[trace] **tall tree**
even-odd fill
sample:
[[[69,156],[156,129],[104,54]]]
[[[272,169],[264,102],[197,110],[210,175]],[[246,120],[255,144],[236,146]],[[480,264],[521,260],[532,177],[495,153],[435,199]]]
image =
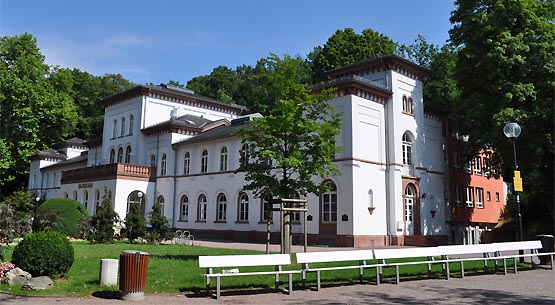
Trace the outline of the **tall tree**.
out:
[[[450,30],[450,38],[453,44],[459,48],[455,73],[457,84],[461,91],[460,101],[455,109],[461,131],[469,136],[469,151],[476,151],[480,148],[491,146],[505,158],[505,179],[510,180],[512,176],[511,164],[513,160],[512,145],[502,132],[504,125],[509,122],[516,122],[522,126],[522,133],[517,142],[517,152],[521,157],[517,160],[524,179],[524,189],[529,199],[524,206],[523,217],[530,219],[550,219],[550,226],[545,230],[553,230],[554,172],[554,143],[555,49],[555,2],[551,0],[457,0],[451,18],[454,27]]]
[[[313,54],[308,57],[314,58],[313,65],[313,82],[317,82],[327,80],[326,71],[330,70],[371,58],[380,55],[394,54],[396,47],[396,43],[388,37],[370,29],[363,30],[361,34],[356,34],[352,28],[346,28],[343,30],[337,30],[327,41],[322,48],[316,48]]]
[[[242,153],[240,160],[239,172],[244,172],[247,183],[244,188],[252,191],[259,197],[291,198],[299,194],[318,193],[322,190],[322,186],[314,181],[315,177],[325,178],[339,173],[332,161],[339,149],[336,145],[335,136],[339,134],[341,120],[334,112],[333,108],[328,102],[332,96],[328,91],[317,94],[310,93],[305,86],[294,81],[298,62],[286,58],[282,61],[276,61],[276,73],[272,76],[273,86],[272,90],[276,91],[277,100],[267,116],[255,119],[251,126],[244,128],[238,129],[237,133],[249,147],[247,152]]]
[[[74,129],[77,118],[76,110],[67,90],[71,85],[69,78],[56,75],[56,69],[52,69],[44,63],[44,57],[40,52],[34,37],[28,33],[17,36],[0,36],[0,187],[4,186],[10,194],[26,182],[29,165],[28,156],[46,147],[67,137]],[[5,192],[1,190],[0,197]]]

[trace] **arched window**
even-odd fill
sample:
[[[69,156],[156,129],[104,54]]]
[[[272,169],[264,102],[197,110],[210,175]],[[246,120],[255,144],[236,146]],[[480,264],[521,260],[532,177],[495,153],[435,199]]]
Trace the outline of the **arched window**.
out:
[[[117,158],[117,162],[120,163],[124,162],[123,161],[123,148],[121,147],[119,148],[118,149]]]
[[[64,193],[63,197],[67,199],[69,197],[67,192],[64,192]]]
[[[206,173],[208,169],[208,152],[206,149],[202,151],[201,157],[201,173]]]
[[[98,212],[98,208],[100,204],[100,191],[97,189],[95,192],[95,214],[96,212],[97,210]]]
[[[241,147],[241,152],[240,150],[241,156],[241,157],[245,159],[245,161],[248,161],[249,155],[249,147],[248,143],[243,143]]]
[[[125,132],[126,126],[125,117],[122,117],[121,120],[121,124],[120,137],[124,137],[125,136]]]
[[[129,164],[131,161],[131,155],[132,153],[131,146],[127,146],[126,148],[125,157],[125,163]]]
[[[74,191],[73,194],[73,199],[77,201],[78,195],[77,191]]]
[[[86,209],[88,209],[88,205],[89,195],[87,190],[84,190],[83,197],[83,205],[84,205]]]
[[[402,137],[402,144],[403,164],[406,165],[411,165],[413,164],[412,155],[412,139],[409,133],[405,132]]]
[[[163,176],[165,176],[167,172],[167,162],[166,155],[165,152],[162,156],[161,161],[160,175]]]
[[[137,206],[139,215],[145,216],[146,209],[145,204],[146,200],[145,195],[143,192],[139,191],[133,191],[128,195],[127,202],[127,207],[126,214],[128,214],[131,208],[131,205],[136,204]],[[111,191],[109,191],[109,197],[111,197]]]
[[[225,222],[227,217],[226,218],[227,210],[227,199],[225,194],[222,193],[218,195],[217,200],[217,210],[216,221]]]
[[[228,155],[227,149],[225,146],[221,149],[220,156],[220,171],[227,171]]]
[[[117,121],[118,120],[114,119],[113,124],[113,131],[112,138],[117,138],[117,130],[118,124],[117,126]]]
[[[158,198],[158,202],[156,203],[158,203],[160,207],[160,211],[161,215],[164,215],[165,209],[164,205],[165,203],[165,199],[161,194]]]
[[[243,192],[239,194],[238,201],[238,222],[248,222],[249,206],[249,199],[247,194]]]
[[[413,219],[413,211],[415,196],[415,192],[412,186],[408,185],[405,189],[405,198],[404,202],[405,204],[404,208],[405,212],[405,222],[408,224],[412,223]]]
[[[413,114],[413,102],[412,97],[408,97],[404,95],[402,99],[403,107],[403,113],[409,114]]]
[[[132,115],[130,115],[129,120],[129,126],[128,135],[133,135],[134,123],[134,116]]]
[[[150,158],[150,166],[152,167],[156,167],[156,159],[155,155],[151,155]]]
[[[115,149],[112,149],[110,152],[110,162],[109,162],[110,164],[115,163]]]
[[[182,221],[188,221],[189,204],[189,200],[188,196],[184,195],[181,198],[180,212],[180,216],[179,220]]]
[[[198,210],[197,220],[199,221],[203,221],[205,222],[207,218],[207,199],[205,195],[203,194],[201,194],[198,199],[198,205],[197,212]]]
[[[321,217],[323,223],[337,223],[337,187],[333,182],[329,181],[325,184],[329,190],[323,192],[321,195],[322,209],[322,219]]]
[[[186,175],[190,174],[190,161],[191,163],[190,157],[190,153],[188,152],[186,152],[184,156],[183,174]]]

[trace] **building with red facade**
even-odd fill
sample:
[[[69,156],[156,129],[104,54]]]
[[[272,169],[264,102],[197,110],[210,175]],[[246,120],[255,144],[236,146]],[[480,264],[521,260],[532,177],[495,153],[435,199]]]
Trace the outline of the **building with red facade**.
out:
[[[451,214],[450,225],[450,244],[475,244],[480,243],[480,237],[482,232],[490,230],[498,223],[501,213],[505,205],[505,199],[503,179],[498,174],[490,159],[492,151],[485,150],[470,158],[466,157],[464,150],[464,142],[451,136],[448,140],[449,152],[449,173],[450,181],[449,185],[451,202],[450,207]]]

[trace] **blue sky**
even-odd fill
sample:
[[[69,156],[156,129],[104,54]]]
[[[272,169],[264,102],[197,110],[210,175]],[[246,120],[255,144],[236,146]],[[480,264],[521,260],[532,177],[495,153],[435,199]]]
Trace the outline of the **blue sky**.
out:
[[[216,1],[212,0],[194,1],[96,0],[82,1],[0,0],[0,36],[12,36],[27,32],[35,36],[48,64],[80,69],[96,75],[103,75],[107,73],[120,73],[126,78],[139,84],[166,82],[170,79],[185,83],[193,77],[208,74],[216,67],[222,65],[233,69],[243,64],[254,65],[258,59],[265,57],[272,53],[306,56],[313,48],[324,43],[337,29],[352,28],[359,34],[363,29],[370,28],[388,36],[398,43],[411,44],[419,33],[431,43],[442,45],[448,38],[450,12],[454,9],[453,0],[390,0],[386,1],[366,0],[344,0],[340,1],[316,0],[277,1],[231,0]]]

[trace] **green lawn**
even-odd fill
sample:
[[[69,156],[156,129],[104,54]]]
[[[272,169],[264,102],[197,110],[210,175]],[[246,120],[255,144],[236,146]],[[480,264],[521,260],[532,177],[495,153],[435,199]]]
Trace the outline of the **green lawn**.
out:
[[[149,252],[149,260],[146,293],[156,293],[197,292],[204,289],[205,285],[203,274],[205,270],[198,267],[198,255],[209,255],[254,254],[263,252],[246,250],[208,248],[196,246],[136,244],[131,245],[123,243],[107,244],[90,244],[86,242],[73,242],[75,253],[75,261],[66,278],[55,281],[54,288],[50,290],[39,292],[22,291],[20,287],[10,287],[4,284],[0,286],[0,290],[16,293],[39,295],[90,295],[94,293],[118,293],[119,286],[99,287],[100,259],[107,258],[119,259],[120,253],[124,250],[136,250]],[[226,278],[222,278],[222,289],[240,289],[250,287],[265,288],[274,286],[274,277],[270,275],[250,276]],[[358,269],[321,272],[322,285],[339,283],[344,284],[358,282]],[[401,277],[420,278],[427,277],[427,269],[426,265],[401,266]],[[465,271],[469,273],[482,271],[483,263],[479,261],[465,263]],[[385,268],[382,274],[389,280],[394,280],[395,268]],[[365,269],[365,280],[375,281],[375,269]],[[308,273],[307,278],[308,286],[316,283],[316,277],[314,273]],[[441,277],[441,265],[433,265],[434,276]],[[459,270],[459,264],[452,264],[450,270],[456,277]],[[294,274],[294,285],[301,285],[301,274]],[[253,268],[240,268],[241,272],[245,272]],[[283,276],[283,284],[286,284],[286,276]],[[493,261],[488,265],[493,269]],[[291,268],[300,269],[299,265]],[[274,270],[271,266],[266,270]]]

